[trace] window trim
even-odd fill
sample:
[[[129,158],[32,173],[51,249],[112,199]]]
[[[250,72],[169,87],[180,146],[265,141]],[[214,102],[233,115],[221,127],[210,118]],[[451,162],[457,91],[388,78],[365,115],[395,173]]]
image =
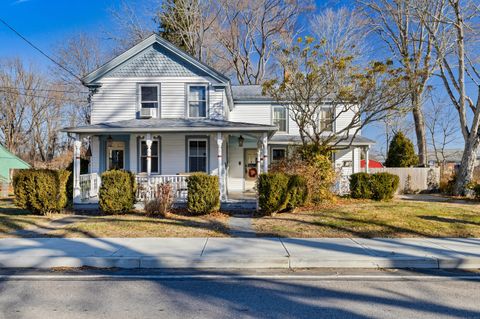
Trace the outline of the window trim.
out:
[[[159,83],[138,83],[138,87],[137,92],[138,92],[137,105],[137,111],[139,111],[140,112],[143,107],[142,108],[142,103],[157,103],[156,111],[157,109],[156,116],[158,118],[160,118],[161,100],[161,84]],[[142,87],[157,87],[157,101],[142,101]]]
[[[141,163],[142,155],[141,150],[142,152],[141,146],[142,142],[146,142],[146,138],[139,137],[137,143],[137,172],[140,174],[144,174],[148,172],[142,172],[141,170]],[[158,172],[153,172],[152,170],[151,174],[160,175],[161,175],[162,170],[161,161],[161,149],[162,151],[161,144],[161,137],[159,136],[151,139],[153,140],[151,141],[157,141],[158,143]]]
[[[186,139],[185,146],[185,172],[187,173],[191,173],[190,170],[189,164],[190,152],[190,141],[205,141],[206,143],[206,172],[204,173],[210,174],[210,141],[209,136],[186,136],[185,139]]]
[[[274,150],[283,150],[285,153],[285,158],[287,158],[287,147],[275,146],[273,147],[271,147],[270,154],[271,161],[272,163],[276,162],[274,160],[273,154]]]
[[[318,122],[319,128],[321,127],[322,119],[322,111],[331,111],[332,116],[330,126],[331,124],[331,126],[330,130],[326,129],[321,129],[322,132],[329,132],[334,133],[335,131],[335,126],[336,122],[335,117],[335,108],[332,106],[328,107],[322,107],[319,112],[318,115]]]
[[[274,125],[275,125],[275,108],[283,108],[285,111],[285,131],[279,130],[278,129],[276,133],[281,134],[289,134],[289,114],[288,109],[286,106],[282,105],[272,105],[271,114],[271,124]]]
[[[201,119],[209,118],[209,83],[188,83],[186,84],[185,97],[185,110],[186,118]],[[205,117],[194,117],[190,116],[190,102],[189,98],[190,94],[190,87],[197,87],[195,86],[200,86],[205,88],[205,102],[206,104]]]

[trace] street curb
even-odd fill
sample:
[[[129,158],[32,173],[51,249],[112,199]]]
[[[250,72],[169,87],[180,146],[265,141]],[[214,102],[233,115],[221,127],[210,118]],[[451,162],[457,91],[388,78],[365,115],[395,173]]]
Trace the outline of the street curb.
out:
[[[175,268],[182,269],[186,268],[195,269],[274,269],[327,268],[358,268],[367,269],[390,268],[445,269],[475,269],[480,268],[480,258],[456,258],[442,259],[422,257],[397,257],[393,258],[377,257],[370,257],[346,259],[323,259],[307,257],[259,257],[236,257],[228,256],[224,257],[218,256],[213,257],[203,256],[191,258],[167,256],[110,257],[73,257],[53,256],[49,257],[41,256],[19,256],[15,258],[0,257],[0,268],[33,268],[44,269],[60,267],[85,267],[139,269],[170,269]]]

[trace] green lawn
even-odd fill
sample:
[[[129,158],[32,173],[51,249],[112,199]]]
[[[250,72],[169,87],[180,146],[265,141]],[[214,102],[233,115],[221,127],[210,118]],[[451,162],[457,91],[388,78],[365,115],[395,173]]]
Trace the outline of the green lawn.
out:
[[[480,205],[473,203],[461,204],[396,200],[389,202],[359,201],[353,200],[338,200],[338,202],[313,209],[309,209],[293,213],[282,213],[275,216],[258,218],[253,222],[258,236],[307,237],[439,237],[480,237]]]

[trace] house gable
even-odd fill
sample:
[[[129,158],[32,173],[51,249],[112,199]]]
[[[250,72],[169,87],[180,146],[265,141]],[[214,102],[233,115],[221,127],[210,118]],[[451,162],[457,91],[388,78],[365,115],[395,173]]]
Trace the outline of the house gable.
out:
[[[188,54],[177,48],[172,44],[153,33],[152,35],[84,77],[82,82],[87,86],[95,86],[100,79],[104,77],[150,77],[173,76],[209,76],[218,82],[226,85],[229,83],[229,79],[209,66],[197,60]]]
[[[105,74],[104,77],[182,77],[209,76],[205,71],[201,70],[196,66],[189,63],[168,51],[157,43],[154,44]]]

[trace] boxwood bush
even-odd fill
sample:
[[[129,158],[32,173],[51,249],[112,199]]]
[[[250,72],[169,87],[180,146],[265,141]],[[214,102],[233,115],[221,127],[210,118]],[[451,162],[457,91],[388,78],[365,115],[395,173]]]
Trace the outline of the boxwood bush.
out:
[[[350,193],[352,198],[363,199],[386,200],[392,199],[399,185],[399,176],[392,174],[384,172],[380,173],[371,174],[363,173],[356,173],[351,175],[350,180]]]
[[[371,174],[372,195],[373,200],[389,200],[393,198],[396,191],[399,185],[399,177],[396,175],[384,172],[380,173]]]
[[[371,179],[370,174],[362,172],[363,173],[355,173],[350,176],[350,194],[352,198],[359,199],[368,199],[372,198]]]
[[[279,172],[260,173],[257,183],[258,195],[258,202],[260,210],[263,214],[268,215],[286,209],[286,199],[289,181],[289,176],[283,173]]]
[[[304,206],[307,201],[308,195],[308,187],[307,182],[305,178],[299,175],[290,175],[287,188],[287,195],[285,200],[286,204],[285,203],[286,208],[290,210],[294,209],[298,207]]]
[[[123,213],[127,212],[133,208],[135,201],[136,183],[134,174],[128,171],[122,170],[112,170],[104,172],[101,176],[101,186],[99,192],[99,204],[100,208],[104,213],[111,214]]]
[[[66,185],[70,172],[63,170],[35,169],[18,170],[14,175],[13,182],[15,197],[15,204],[21,208],[27,209],[37,214],[46,214],[60,211],[66,206],[67,202]]]
[[[220,210],[220,192],[218,176],[212,176],[205,173],[194,173],[187,178],[187,186],[188,190],[187,195],[187,211],[194,214],[207,214]]]

